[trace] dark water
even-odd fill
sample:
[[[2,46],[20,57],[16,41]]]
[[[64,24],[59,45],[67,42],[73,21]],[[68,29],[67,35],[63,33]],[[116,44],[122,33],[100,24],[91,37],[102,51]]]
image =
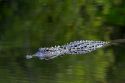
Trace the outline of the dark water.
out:
[[[106,51],[104,52],[105,49],[101,49],[95,52],[93,52],[89,54],[73,56],[69,55],[55,58],[56,59],[48,60],[40,60],[36,58],[32,59],[29,60],[25,59],[26,51],[27,50],[19,48],[15,48],[13,49],[9,49],[1,50],[0,53],[0,83],[107,83],[107,72],[108,68],[111,64],[113,61],[113,56],[111,51]]]

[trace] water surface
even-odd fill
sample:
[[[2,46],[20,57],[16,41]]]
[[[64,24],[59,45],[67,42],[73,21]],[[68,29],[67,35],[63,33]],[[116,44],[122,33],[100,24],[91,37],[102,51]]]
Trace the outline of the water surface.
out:
[[[26,53],[26,50],[21,48],[15,48],[11,49],[1,50],[0,55],[0,79],[1,83],[98,83],[102,82],[103,83],[107,82],[106,79],[107,72],[108,68],[111,63],[112,54],[111,51],[102,51],[105,49],[101,49],[98,51],[93,52],[89,54],[81,55],[76,55],[78,56],[72,55],[67,55],[60,57],[55,58],[51,60],[40,60],[37,58],[35,58],[28,60],[25,58]]]

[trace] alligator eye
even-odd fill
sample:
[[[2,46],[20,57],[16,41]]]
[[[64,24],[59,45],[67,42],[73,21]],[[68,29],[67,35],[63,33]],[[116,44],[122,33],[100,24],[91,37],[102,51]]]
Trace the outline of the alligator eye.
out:
[[[48,49],[45,51],[50,51]]]

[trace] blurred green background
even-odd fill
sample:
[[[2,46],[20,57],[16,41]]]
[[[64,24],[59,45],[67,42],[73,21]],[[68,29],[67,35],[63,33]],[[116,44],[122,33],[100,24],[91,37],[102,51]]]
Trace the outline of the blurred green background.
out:
[[[37,51],[38,48],[43,47],[48,47],[56,45],[61,45],[71,41],[80,40],[99,40],[110,41],[116,39],[125,39],[125,0],[0,0],[0,83],[125,83],[125,44],[120,44],[116,46],[112,46],[102,49],[96,51],[88,54],[75,56],[65,56],[56,58],[52,60],[47,61],[36,59],[26,60],[25,57],[26,54],[31,54]]]

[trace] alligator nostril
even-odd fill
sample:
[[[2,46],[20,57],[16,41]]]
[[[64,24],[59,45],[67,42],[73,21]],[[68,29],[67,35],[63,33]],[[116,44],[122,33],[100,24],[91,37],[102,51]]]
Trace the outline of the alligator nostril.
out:
[[[31,59],[33,57],[30,55],[26,55],[26,59]]]

